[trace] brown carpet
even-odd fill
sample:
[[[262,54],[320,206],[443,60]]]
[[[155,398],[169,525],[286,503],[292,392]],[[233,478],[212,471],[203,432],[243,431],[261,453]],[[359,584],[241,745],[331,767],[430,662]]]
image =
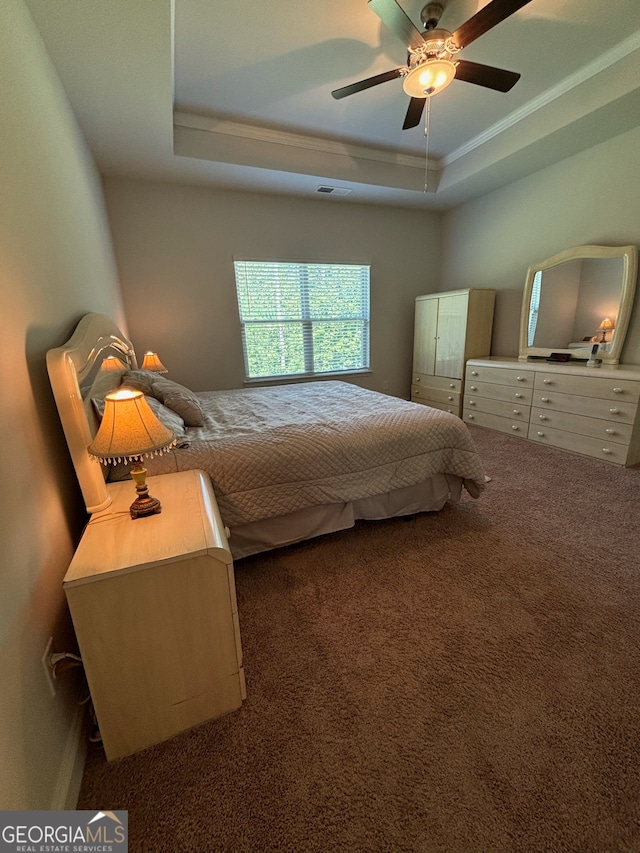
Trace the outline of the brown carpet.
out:
[[[236,574],[248,693],[243,709],[136,755],[108,765],[100,748],[91,749],[78,808],[129,809],[130,850],[160,853],[331,853],[623,853],[640,850],[640,559],[639,554],[640,470],[625,470],[476,427],[472,432],[492,480],[480,499],[409,519],[357,524],[355,529],[238,562]]]

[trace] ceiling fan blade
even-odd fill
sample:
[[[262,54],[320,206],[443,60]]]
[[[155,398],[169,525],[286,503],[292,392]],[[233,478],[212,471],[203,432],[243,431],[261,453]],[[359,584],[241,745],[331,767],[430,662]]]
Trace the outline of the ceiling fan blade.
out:
[[[451,39],[458,48],[462,49],[499,23],[532,1],[530,0],[493,0],[463,24],[452,34]]]
[[[382,83],[398,78],[403,73],[404,69],[397,68],[348,85],[331,92],[334,99],[340,99],[350,95],[364,90]]]
[[[420,122],[426,101],[426,98],[411,98],[403,125],[403,130],[412,128],[417,126]]]
[[[501,92],[508,92],[517,82],[520,78],[521,74],[485,65],[463,60],[459,60],[456,65],[455,79],[489,88]]]
[[[396,34],[401,41],[408,47],[415,50],[423,44],[424,37],[408,17],[404,11],[395,0],[369,0],[368,5],[389,29]]]

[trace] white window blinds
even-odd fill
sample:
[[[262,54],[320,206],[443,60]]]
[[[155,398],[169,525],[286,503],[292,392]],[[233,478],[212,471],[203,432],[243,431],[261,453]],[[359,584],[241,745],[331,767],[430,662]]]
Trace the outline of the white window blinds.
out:
[[[369,368],[369,265],[315,264],[235,260],[234,264],[246,374],[247,379],[345,372]]]

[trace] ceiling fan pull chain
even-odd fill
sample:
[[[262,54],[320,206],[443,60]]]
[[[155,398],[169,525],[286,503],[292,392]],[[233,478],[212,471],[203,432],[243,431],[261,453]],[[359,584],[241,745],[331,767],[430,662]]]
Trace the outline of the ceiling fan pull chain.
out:
[[[431,98],[427,96],[426,103],[424,135],[426,140],[425,149],[425,173],[424,192],[428,193],[428,174],[429,130],[431,103]]]

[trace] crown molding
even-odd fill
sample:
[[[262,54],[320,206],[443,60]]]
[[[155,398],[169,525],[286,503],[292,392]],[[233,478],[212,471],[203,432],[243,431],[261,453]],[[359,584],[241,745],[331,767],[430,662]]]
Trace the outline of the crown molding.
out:
[[[331,154],[424,170],[426,157],[401,153],[391,150],[370,147],[348,142],[342,142],[310,136],[212,117],[186,111],[176,110],[174,114],[174,126],[247,139],[270,144],[281,145]],[[428,159],[428,167],[430,171],[441,169],[441,160]]]
[[[466,143],[442,158],[438,167],[444,168],[497,136],[587,81],[629,56],[640,48],[640,31],[637,31],[620,43],[559,83],[546,91]]]

